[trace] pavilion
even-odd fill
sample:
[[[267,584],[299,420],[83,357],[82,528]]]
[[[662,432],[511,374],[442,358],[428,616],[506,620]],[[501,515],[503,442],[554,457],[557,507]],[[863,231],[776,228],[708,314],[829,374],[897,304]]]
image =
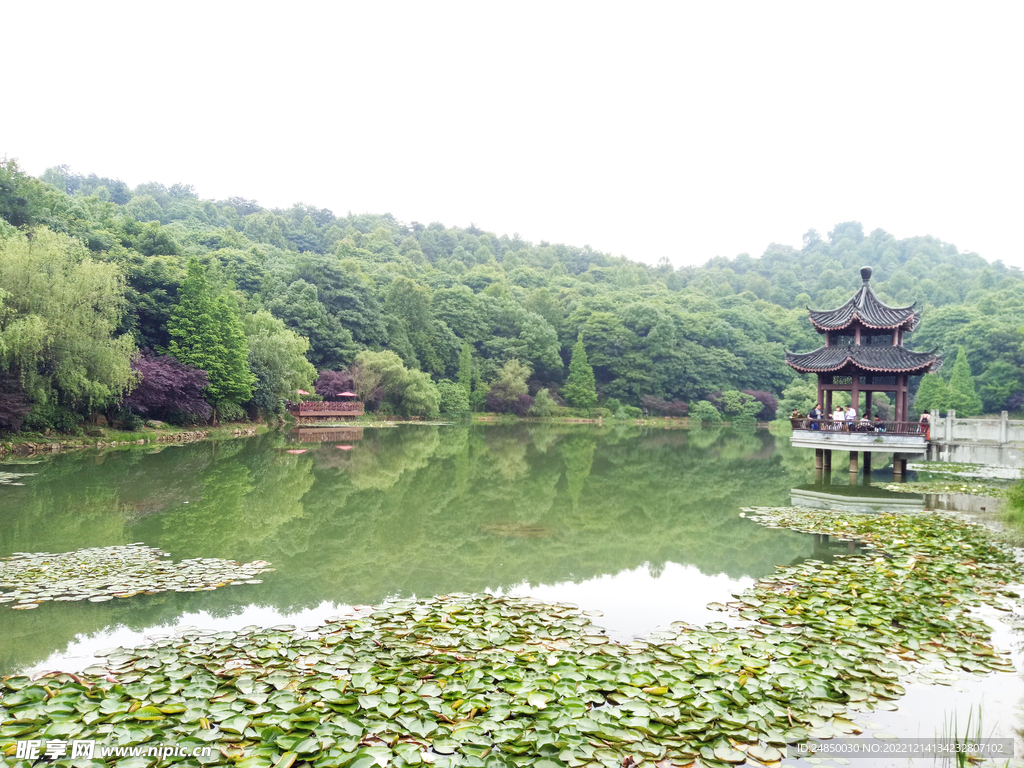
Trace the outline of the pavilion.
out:
[[[918,423],[910,421],[909,396],[910,377],[936,370],[942,365],[942,358],[934,352],[914,352],[903,347],[904,337],[915,329],[921,317],[915,306],[891,307],[882,302],[870,287],[871,267],[861,268],[862,286],[848,302],[833,310],[809,310],[810,322],[824,338],[824,346],[807,353],[786,353],[786,363],[799,373],[817,374],[817,404],[826,410],[823,420],[794,420],[793,446],[816,449],[815,467],[831,468],[831,450],[850,450],[850,472],[857,472],[857,451],[864,452],[864,469],[869,473],[871,452],[894,453],[894,474],[904,475],[906,460],[901,454],[925,453],[927,448],[926,430]],[[872,395],[877,391],[894,397],[894,412],[891,420],[862,429],[846,422],[831,422],[832,394],[837,391],[849,392],[859,421],[862,415],[873,416]]]

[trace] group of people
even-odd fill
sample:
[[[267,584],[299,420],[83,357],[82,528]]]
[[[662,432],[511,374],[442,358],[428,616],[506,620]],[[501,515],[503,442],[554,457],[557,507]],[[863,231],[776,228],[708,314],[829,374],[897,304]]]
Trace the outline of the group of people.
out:
[[[865,414],[858,421],[856,409],[851,405],[844,409],[837,405],[831,416],[831,423],[836,424],[841,424],[844,431],[885,431],[885,426],[880,416],[876,414],[873,421]],[[820,429],[820,423],[829,419],[820,406],[816,404],[810,411],[806,418],[810,420],[812,430]],[[790,418],[797,419],[805,418],[795,408]]]

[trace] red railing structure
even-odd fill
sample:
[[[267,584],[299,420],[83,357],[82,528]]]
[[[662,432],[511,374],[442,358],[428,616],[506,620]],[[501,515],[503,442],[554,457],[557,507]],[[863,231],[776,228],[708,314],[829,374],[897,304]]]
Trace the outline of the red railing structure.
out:
[[[350,416],[364,414],[364,404],[360,402],[351,402],[347,401],[331,402],[311,401],[299,403],[288,403],[288,411],[296,416],[318,416],[343,415]]]
[[[824,419],[817,420],[808,418],[790,418],[793,430],[856,433],[869,433],[901,435],[908,435],[928,437],[928,425],[917,422],[905,422],[895,421],[873,422],[869,424],[861,424],[857,422],[835,421]]]

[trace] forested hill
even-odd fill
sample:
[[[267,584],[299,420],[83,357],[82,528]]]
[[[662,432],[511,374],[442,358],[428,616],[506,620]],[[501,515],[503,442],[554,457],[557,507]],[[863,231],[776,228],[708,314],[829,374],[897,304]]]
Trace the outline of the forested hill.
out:
[[[398,222],[391,214],[338,216],[329,210],[302,204],[270,211],[247,199],[201,200],[189,186],[150,183],[132,189],[120,181],[52,167],[39,180],[21,173],[14,161],[3,161],[0,172],[0,240],[43,226],[81,241],[96,260],[117,265],[125,277],[128,298],[118,331],[131,335],[138,346],[164,352],[170,347],[168,324],[192,256],[204,262],[215,290],[232,293],[243,315],[265,310],[309,341],[308,360],[320,370],[348,368],[360,350],[393,350],[409,368],[427,371],[434,380],[457,378],[464,341],[471,345],[474,380],[491,383],[505,362],[515,358],[529,366],[531,393],[544,386],[556,392],[565,384],[571,348],[581,333],[601,398],[637,405],[643,396],[692,401],[719,390],[757,390],[780,394],[796,378],[783,362],[783,349],[810,350],[821,344],[806,318],[806,305],[829,308],[845,302],[860,285],[859,267],[874,266],[873,288],[889,304],[920,303],[925,319],[907,345],[953,352],[965,344],[987,410],[998,410],[1024,389],[1021,367],[1024,320],[1024,282],[1020,271],[926,236],[898,240],[881,229],[865,234],[859,222],[838,223],[825,237],[809,230],[800,248],[773,244],[759,257],[714,258],[704,266],[673,268],[666,258],[654,267],[578,246],[532,242],[479,228]]]

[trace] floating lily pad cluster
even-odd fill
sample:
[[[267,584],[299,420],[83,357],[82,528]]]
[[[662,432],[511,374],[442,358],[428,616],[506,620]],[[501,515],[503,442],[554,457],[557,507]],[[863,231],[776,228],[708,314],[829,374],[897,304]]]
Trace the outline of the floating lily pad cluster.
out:
[[[101,602],[143,594],[152,594],[165,591],[188,592],[205,591],[232,584],[258,584],[257,575],[272,569],[266,561],[255,561],[244,564],[229,560],[205,558],[183,560],[178,562],[162,559],[168,555],[159,549],[139,544],[133,545],[83,549],[66,553],[19,553],[0,560],[0,603],[19,610],[36,608],[43,601],[82,601]]]
[[[19,482],[20,478],[33,476],[37,473],[22,473],[0,472],[0,485],[6,485],[21,486],[25,483]]]
[[[761,524],[863,542],[871,550],[869,555],[841,557],[829,564],[811,560],[782,570],[774,577],[763,579],[731,606],[742,617],[790,629],[816,647],[816,652],[863,658],[866,652],[911,663],[916,676],[932,682],[950,683],[958,670],[982,674],[992,671],[1012,671],[1012,664],[989,645],[990,627],[973,611],[984,604],[1006,612],[1021,595],[1009,586],[1024,579],[1024,571],[998,536],[984,528],[933,511],[927,515],[884,514],[878,515],[839,514],[801,508],[763,509],[748,509]]]
[[[791,508],[749,510],[761,523],[864,541],[871,554],[840,557],[833,562],[807,561],[761,581],[726,607],[751,622],[736,629],[718,621],[701,628],[679,623],[642,641],[614,644],[579,610],[520,598],[460,595],[386,603],[370,613],[299,630],[291,626],[212,633],[190,630],[132,650],[116,649],[81,677],[58,673],[36,680],[16,676],[0,683],[0,753],[14,756],[16,739],[95,739],[102,743],[214,746],[214,756],[179,761],[234,763],[245,768],[300,766],[367,768],[371,765],[506,766],[682,766],[777,765],[786,744],[862,732],[854,719],[862,712],[896,708],[908,672],[933,682],[947,682],[954,669],[980,674],[1012,667],[989,643],[990,629],[967,610],[984,602],[1001,608],[1012,594],[1005,581],[1024,576],[1010,556],[979,529],[946,517],[859,516]]]
[[[891,491],[906,493],[964,494],[997,498],[1008,498],[1009,486],[1003,485],[992,485],[968,481],[947,481],[935,480],[927,481],[907,482],[888,484],[883,487]]]

